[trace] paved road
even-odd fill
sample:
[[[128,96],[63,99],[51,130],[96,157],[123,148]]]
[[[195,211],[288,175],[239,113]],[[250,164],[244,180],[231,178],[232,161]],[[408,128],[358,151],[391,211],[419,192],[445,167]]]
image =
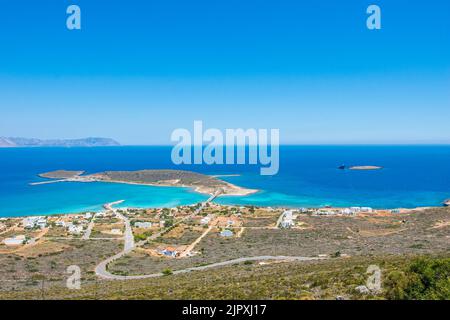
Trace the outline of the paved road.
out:
[[[113,210],[118,218],[124,221],[125,226],[124,239],[124,251],[128,252],[134,249],[135,245],[134,237],[132,231],[132,230],[129,219],[123,215]]]
[[[325,258],[315,257],[287,256],[256,256],[254,257],[244,257],[226,261],[211,264],[202,266],[195,267],[174,271],[173,274],[177,274],[186,273],[194,271],[201,271],[206,270],[212,268],[219,267],[241,263],[248,261],[282,260],[291,262],[294,261],[303,261],[322,260]],[[164,273],[156,273],[144,275],[127,276],[117,275],[112,274],[106,271],[106,265],[116,259],[122,256],[121,254],[115,256],[108,259],[109,261],[102,262],[102,266],[97,266],[96,271],[97,276],[109,280],[134,280],[139,279],[154,278],[164,276]]]
[[[133,245],[130,244],[130,239],[127,240],[127,230],[125,233],[125,241],[124,250],[121,252],[103,261],[96,266],[95,271],[98,276],[105,279],[116,279],[115,276],[108,272],[107,269],[108,264],[120,258],[129,253],[133,250],[135,246],[134,241],[134,236],[133,239]],[[150,241],[154,240],[166,232],[166,229],[163,230],[150,236],[150,237],[137,243],[137,246],[141,246]],[[205,206],[206,202],[201,204],[199,208],[192,214],[174,223],[173,226],[175,226],[188,219],[193,216],[197,215],[203,208]],[[109,210],[113,210],[111,205],[110,204],[103,206]],[[129,226],[129,222],[127,218],[120,214],[120,216],[128,221],[124,224]],[[118,214],[118,212],[115,213]]]
[[[121,241],[125,238],[121,237],[91,237],[88,239],[85,240],[93,240],[91,241],[100,240],[106,240],[117,241]],[[49,237],[45,236],[44,238],[47,240],[79,240],[82,238],[70,237]]]
[[[113,211],[118,218],[124,221],[125,226],[124,241],[124,249],[119,253],[103,261],[96,266],[95,270],[96,274],[100,277],[107,277],[110,273],[106,270],[108,264],[117,259],[118,259],[132,251],[135,247],[134,237],[132,231],[129,219],[123,215],[118,212],[113,207],[113,205],[117,204],[123,201],[119,201],[112,203],[103,205],[106,210]]]
[[[120,219],[124,222],[125,227],[124,238],[124,249],[123,251],[128,253],[129,252],[134,249],[135,245],[134,237],[132,231],[132,230],[129,219],[125,216],[120,213],[115,209],[113,207],[114,205],[122,203],[125,200],[120,200],[112,203],[106,204],[105,203],[104,207],[106,210],[111,211]]]
[[[276,226],[274,227],[279,228],[279,226],[283,219],[285,214],[285,212],[282,212],[277,220],[276,225]]]
[[[81,239],[84,240],[88,240],[90,237],[92,230],[94,226],[94,223],[95,217],[93,216],[90,221],[86,230],[86,231],[83,235]]]
[[[129,253],[132,250],[126,251],[125,250],[103,261],[96,266],[95,271],[96,275],[100,277],[101,278],[107,279],[111,279],[113,280],[115,276],[108,272],[107,269],[107,265],[115,260],[116,260]]]
[[[104,205],[105,209],[114,211],[117,216],[125,222],[125,226],[126,228],[124,237],[125,242],[123,251],[103,261],[96,266],[95,271],[97,275],[101,278],[113,280],[119,280],[140,279],[164,276],[162,273],[158,273],[146,275],[132,276],[126,276],[114,275],[107,271],[108,264],[122,257],[132,251],[136,246],[128,218],[122,215],[112,208],[113,205],[122,202],[118,201],[113,203]],[[312,258],[306,257],[272,256],[259,256],[255,257],[246,257],[212,264],[204,266],[191,268],[175,271],[172,273],[176,274],[199,270],[203,270],[215,267],[218,267],[247,261],[268,260],[278,260],[301,261],[315,260],[320,258],[310,257]],[[176,222],[174,226],[194,216],[199,214],[206,204],[222,193],[222,189],[215,192],[209,199],[201,204],[198,209],[191,214]],[[139,242],[137,245],[142,245],[149,241],[157,238],[167,230],[163,230],[155,234],[145,240]]]
[[[172,226],[172,228],[185,221],[197,215],[203,210],[207,203],[211,202],[212,201],[224,191],[220,189],[219,189],[208,199],[204,202],[200,203],[200,206],[191,214],[175,222]],[[167,231],[167,227],[159,232],[152,235],[146,239],[144,240],[139,241],[136,245],[137,246],[141,246],[147,243],[156,239],[162,235]]]

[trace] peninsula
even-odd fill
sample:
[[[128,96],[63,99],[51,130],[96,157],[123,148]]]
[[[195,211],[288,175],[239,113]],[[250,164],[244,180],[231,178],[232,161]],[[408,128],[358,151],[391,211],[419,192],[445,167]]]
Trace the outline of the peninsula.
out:
[[[31,183],[33,185],[57,182],[106,182],[132,184],[158,186],[164,186],[187,187],[192,188],[197,192],[205,194],[215,195],[219,192],[222,195],[226,195],[245,196],[256,192],[258,190],[242,188],[212,176],[194,172],[181,170],[150,170],[128,171],[107,171],[93,174],[83,175],[84,171],[76,171],[58,170],[50,172],[39,174],[40,177],[54,180]]]
[[[86,147],[109,146],[119,146],[120,144],[116,141],[112,139],[108,138],[101,138],[93,137],[78,139],[55,139],[45,140],[33,138],[2,137],[0,137],[0,148],[23,147]]]

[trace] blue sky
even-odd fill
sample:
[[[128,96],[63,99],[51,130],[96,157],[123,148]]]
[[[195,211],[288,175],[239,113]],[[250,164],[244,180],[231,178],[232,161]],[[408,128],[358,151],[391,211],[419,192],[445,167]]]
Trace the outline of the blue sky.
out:
[[[72,138],[90,136],[112,137],[125,144],[167,144],[174,128],[192,128],[193,120],[203,120],[205,127],[226,128],[279,128],[282,143],[450,143],[450,2],[441,0],[419,1],[404,0],[372,1],[227,0],[117,1],[84,0],[60,1],[48,0],[30,1],[16,0],[0,3],[0,136],[19,136],[45,138]],[[374,2],[382,9],[382,30],[371,31],[366,28],[366,7]],[[66,27],[66,7],[71,4],[79,5],[82,12],[82,31],[69,31]]]

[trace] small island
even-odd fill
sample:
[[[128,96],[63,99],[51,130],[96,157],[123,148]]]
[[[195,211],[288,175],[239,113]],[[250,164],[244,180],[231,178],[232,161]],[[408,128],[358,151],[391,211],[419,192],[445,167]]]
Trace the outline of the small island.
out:
[[[31,183],[32,185],[61,182],[106,182],[145,185],[158,186],[164,186],[187,187],[192,188],[197,192],[212,195],[224,195],[245,196],[256,192],[258,190],[242,188],[217,178],[217,177],[189,171],[179,170],[149,170],[127,171],[107,171],[93,174],[83,175],[84,171],[55,170],[55,171],[39,174],[40,177],[46,178],[55,180]]]
[[[383,168],[379,166],[352,166],[348,168],[350,169],[348,170],[379,170]]]
[[[345,169],[352,170],[379,170],[383,168],[379,166],[366,165],[362,166],[350,166],[342,165],[338,167],[338,169],[343,170],[347,170]]]

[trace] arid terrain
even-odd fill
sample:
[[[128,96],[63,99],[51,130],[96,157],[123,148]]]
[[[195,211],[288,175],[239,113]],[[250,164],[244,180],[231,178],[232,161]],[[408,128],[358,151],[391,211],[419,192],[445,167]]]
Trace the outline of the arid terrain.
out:
[[[207,202],[204,207],[190,206],[168,209],[111,208],[105,205],[105,213],[94,215],[69,215],[48,217],[46,228],[24,229],[20,219],[2,219],[0,237],[0,267],[0,298],[99,298],[112,299],[121,298],[176,299],[180,298],[219,299],[225,298],[254,299],[264,298],[273,299],[333,299],[337,297],[362,299],[386,297],[382,294],[362,294],[354,289],[364,284],[367,277],[366,270],[369,265],[378,265],[384,273],[400,270],[417,257],[446,258],[450,257],[450,208],[431,208],[394,213],[387,211],[361,212],[349,215],[340,213],[323,215],[321,210],[292,210],[265,208],[222,206]],[[97,271],[100,262],[123,250],[125,228],[122,219],[129,222],[135,244],[130,251],[108,263],[105,272],[119,278],[115,280],[104,279]],[[70,290],[66,288],[68,276],[67,268],[72,265],[79,266],[81,273],[81,290]],[[19,233],[30,239],[17,246],[7,246],[2,241]],[[77,221],[83,231],[78,234],[70,233],[66,227]],[[286,228],[283,223],[287,214],[293,214],[292,223]],[[305,257],[306,261],[294,261],[288,257]],[[178,272],[195,267],[191,272]],[[148,277],[134,280],[133,276]]]

